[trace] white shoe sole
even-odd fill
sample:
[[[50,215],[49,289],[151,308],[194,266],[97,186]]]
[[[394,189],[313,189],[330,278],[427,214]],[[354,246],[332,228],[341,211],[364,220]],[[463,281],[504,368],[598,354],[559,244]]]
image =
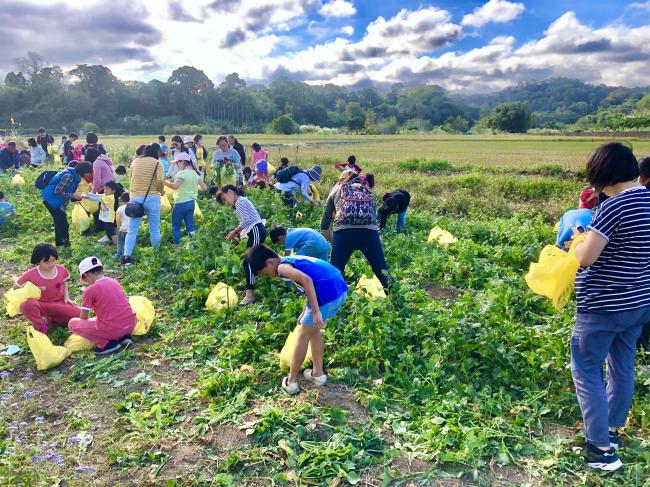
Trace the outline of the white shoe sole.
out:
[[[303,373],[304,378],[311,383],[318,387],[322,387],[326,385],[327,381],[327,375],[322,375],[317,378],[316,378],[311,375],[312,369],[306,369]]]
[[[589,467],[600,470],[609,472],[617,470],[623,466],[622,460],[617,460],[616,462],[612,463],[589,462],[587,464]]]

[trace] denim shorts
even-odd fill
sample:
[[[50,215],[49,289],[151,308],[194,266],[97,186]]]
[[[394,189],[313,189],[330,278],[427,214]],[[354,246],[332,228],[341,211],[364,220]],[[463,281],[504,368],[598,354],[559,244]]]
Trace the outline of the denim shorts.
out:
[[[337,313],[343,306],[345,302],[347,297],[347,293],[344,293],[338,298],[324,305],[319,306],[324,322],[326,322],[330,319],[334,317]],[[305,326],[313,326],[313,315],[311,307],[308,304],[300,322]]]

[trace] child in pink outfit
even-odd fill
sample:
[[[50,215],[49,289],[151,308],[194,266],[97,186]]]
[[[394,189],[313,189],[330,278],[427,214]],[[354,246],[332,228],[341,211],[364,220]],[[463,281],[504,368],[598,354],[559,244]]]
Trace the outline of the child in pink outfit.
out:
[[[81,309],[69,300],[67,282],[70,276],[69,271],[63,266],[57,264],[58,254],[56,248],[48,243],[39,243],[34,248],[31,258],[31,262],[35,267],[25,272],[21,277],[16,280],[15,289],[22,287],[25,283],[30,282],[41,289],[41,296],[39,300],[32,299],[25,301],[19,309],[26,319],[32,322],[34,329],[43,333],[48,333],[50,325],[67,323],[71,318],[80,317]]]
[[[81,279],[88,286],[84,291],[80,318],[71,319],[68,326],[70,331],[95,343],[98,347],[93,351],[100,355],[116,352],[132,344],[131,334],[136,324],[136,317],[120,284],[116,280],[104,276],[102,262],[96,257],[92,256],[85,259],[79,264]],[[94,310],[95,318],[89,318],[90,310]]]

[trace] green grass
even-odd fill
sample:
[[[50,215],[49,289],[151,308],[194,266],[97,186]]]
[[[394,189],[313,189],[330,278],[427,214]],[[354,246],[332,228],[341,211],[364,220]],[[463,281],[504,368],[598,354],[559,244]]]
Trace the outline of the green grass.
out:
[[[172,249],[169,220],[163,222],[163,247],[153,253],[142,231],[133,268],[123,271],[114,264],[110,249],[95,245],[96,237],[73,236],[73,248],[60,259],[74,274],[79,259],[94,252],[131,295],[148,295],[159,313],[153,329],[126,353],[99,359],[89,353],[75,354],[57,369],[36,373],[25,339],[23,319],[3,319],[0,343],[16,343],[27,351],[14,358],[0,357],[0,370],[10,371],[0,382],[0,485],[51,485],[64,480],[68,485],[325,485],[335,484],[380,485],[566,485],[646,485],[650,477],[648,372],[640,373],[622,455],[627,469],[610,477],[587,472],[569,447],[581,443],[580,414],[570,378],[568,343],[576,307],[572,303],[559,313],[527,289],[522,277],[543,246],[554,240],[553,225],[561,213],[574,205],[584,182],[579,178],[580,161],[598,143],[590,140],[532,138],[359,138],[363,143],[339,148],[324,146],[302,159],[306,163],[335,161],[352,151],[377,176],[377,194],[400,186],[412,190],[414,205],[405,234],[385,233],[382,244],[399,289],[386,301],[372,301],[352,292],[343,312],[327,326],[325,362],[332,382],[322,390],[306,388],[297,398],[287,398],[278,386],[282,377],[276,356],[301,309],[301,300],[282,283],[261,279],[258,289],[259,303],[214,316],[202,308],[214,284],[223,280],[243,292],[242,246],[232,247],[223,238],[236,219],[231,211],[202,198],[204,219],[191,245]],[[37,174],[27,171],[28,186],[18,194],[1,180],[0,187],[20,210],[14,222],[0,234],[0,286],[8,288],[12,278],[27,268],[33,242],[52,239],[51,223],[31,183]],[[301,221],[270,193],[250,193],[268,223],[316,226],[322,210],[301,207]],[[425,243],[428,231],[437,224],[460,239],[447,249]],[[351,283],[371,271],[361,256],[353,256],[347,276]],[[335,180],[336,172],[327,165],[322,192]],[[573,158],[566,164],[552,159],[543,149]],[[67,333],[57,329],[52,341],[62,343]],[[72,281],[71,296],[80,297],[81,285]],[[137,140],[105,140],[109,147]]]

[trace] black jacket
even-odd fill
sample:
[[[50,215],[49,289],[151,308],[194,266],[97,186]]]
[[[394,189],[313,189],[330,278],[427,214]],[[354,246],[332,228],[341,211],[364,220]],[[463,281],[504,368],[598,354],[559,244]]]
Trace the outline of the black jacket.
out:
[[[232,147],[235,151],[239,153],[241,160],[241,166],[245,168],[246,162],[246,155],[245,150],[242,144],[236,139]]]
[[[404,190],[395,190],[385,194],[382,198],[383,203],[379,210],[380,218],[380,229],[385,228],[387,218],[391,215],[402,213],[407,210],[410,202],[410,194]],[[386,202],[389,198],[397,200],[397,208],[389,209]]]

